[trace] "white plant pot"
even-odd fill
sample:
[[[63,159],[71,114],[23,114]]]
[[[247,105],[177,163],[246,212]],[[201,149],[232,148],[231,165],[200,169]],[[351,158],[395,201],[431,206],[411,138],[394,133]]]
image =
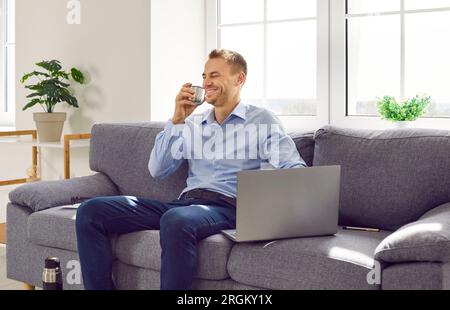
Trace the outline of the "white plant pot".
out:
[[[411,128],[412,126],[413,121],[395,121],[394,123],[395,127],[400,129],[403,128]]]
[[[38,140],[41,142],[59,142],[61,139],[64,123],[66,119],[66,113],[64,112],[49,113],[43,112],[38,112],[33,114],[33,117],[36,124]]]

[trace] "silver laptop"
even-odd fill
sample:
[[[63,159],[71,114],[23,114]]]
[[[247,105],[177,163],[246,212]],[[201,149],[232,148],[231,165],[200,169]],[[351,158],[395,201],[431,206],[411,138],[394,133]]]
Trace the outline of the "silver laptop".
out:
[[[340,166],[319,166],[315,167],[269,170],[250,170],[238,172],[237,195],[237,201],[236,230],[222,230],[224,235],[236,242],[270,240],[299,237],[329,235],[335,234],[338,229],[339,195],[340,191]]]

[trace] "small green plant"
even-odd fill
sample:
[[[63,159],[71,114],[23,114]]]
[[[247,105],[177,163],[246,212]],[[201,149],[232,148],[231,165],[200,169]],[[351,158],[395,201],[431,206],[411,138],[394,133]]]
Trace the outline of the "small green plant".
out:
[[[81,71],[76,68],[71,69],[70,73],[66,72],[62,69],[61,63],[57,60],[53,60],[49,61],[43,61],[35,64],[39,67],[46,70],[45,72],[39,71],[34,71],[26,74],[22,77],[21,82],[24,83],[31,77],[37,77],[38,83],[24,86],[33,92],[26,97],[32,100],[23,107],[23,111],[34,106],[39,103],[43,108],[46,113],[52,113],[56,104],[60,102],[65,102],[74,107],[78,108],[78,101],[71,93],[69,89],[69,76],[76,82],[81,84],[85,84],[85,78]]]
[[[385,119],[392,121],[411,121],[415,120],[425,113],[425,109],[426,109],[430,102],[431,98],[430,96],[421,96],[416,95],[416,96],[401,103],[397,102],[395,97],[389,96],[385,96],[378,100],[377,104],[380,115]]]

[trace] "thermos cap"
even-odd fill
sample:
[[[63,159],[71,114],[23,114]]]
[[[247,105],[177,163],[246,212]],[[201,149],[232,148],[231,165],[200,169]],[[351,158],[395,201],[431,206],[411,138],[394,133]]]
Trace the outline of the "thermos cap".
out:
[[[45,259],[45,268],[49,269],[60,268],[60,262],[58,257],[49,257]]]

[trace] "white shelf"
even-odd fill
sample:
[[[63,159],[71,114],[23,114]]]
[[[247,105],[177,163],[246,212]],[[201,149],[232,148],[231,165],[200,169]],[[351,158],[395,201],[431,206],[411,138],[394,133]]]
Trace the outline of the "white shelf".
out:
[[[30,147],[36,146],[37,147],[55,148],[64,149],[64,141],[56,142],[40,142],[36,140],[22,138],[16,137],[0,137],[0,144],[20,145]],[[70,140],[70,148],[80,148],[89,147],[91,141],[87,139],[81,140]]]

